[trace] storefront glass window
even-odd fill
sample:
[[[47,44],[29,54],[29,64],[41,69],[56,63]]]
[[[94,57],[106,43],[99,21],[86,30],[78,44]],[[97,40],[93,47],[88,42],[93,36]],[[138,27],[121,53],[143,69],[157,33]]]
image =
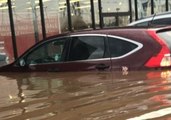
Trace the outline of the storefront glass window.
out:
[[[138,19],[140,19],[146,17],[147,13],[147,4],[148,4],[147,0],[137,0],[137,4],[138,14]],[[135,3],[134,6],[135,8]],[[149,12],[149,11],[148,10],[148,12]],[[151,11],[150,10],[150,12],[151,12]]]
[[[64,32],[69,30],[68,25],[68,18],[67,7],[66,0],[59,0],[58,3],[58,9],[57,7],[58,14],[59,18],[58,16],[59,29],[59,33]]]
[[[130,17],[129,8],[129,0],[111,0],[113,1],[109,0],[101,0],[102,6],[102,14],[103,20],[104,24],[103,22],[104,27],[120,26],[124,26],[128,24],[129,22],[129,15]]]
[[[99,16],[99,11],[98,0],[93,0],[94,2],[94,6],[95,20],[95,25],[98,29],[100,21]]]
[[[14,61],[13,49],[11,48],[13,48],[12,43],[11,34],[10,23],[9,16],[8,7],[7,0],[0,0],[0,66],[4,64],[6,64],[10,63]],[[13,8],[15,7],[13,2]]]
[[[154,13],[159,13],[167,11],[166,10],[166,0],[154,0]]]
[[[168,0],[168,4],[169,2],[168,6],[170,7],[168,7],[170,12],[171,10],[171,0]]]
[[[165,12],[166,10],[166,1],[164,0],[153,0],[153,4],[154,14],[157,13]],[[151,4],[151,0],[149,1],[147,1],[147,9],[146,14],[147,16],[151,15],[151,6],[152,8]]]
[[[132,16],[132,21],[135,21],[135,0],[131,0],[132,8],[132,14],[131,12]]]
[[[90,28],[92,25],[91,15],[91,11],[90,0],[70,0],[71,15],[72,23],[73,30],[77,30]]]
[[[129,11],[129,9],[128,0],[101,0],[102,2],[102,12],[124,12]]]
[[[66,3],[65,1],[67,0],[43,0],[44,10],[44,12],[45,24],[47,37],[50,36],[58,34],[62,32],[61,29],[61,25],[66,24],[68,23],[64,23],[62,22],[67,20],[67,15],[63,13],[65,11],[66,14]]]
[[[42,40],[42,32],[40,16],[39,1],[37,0],[14,0],[13,3],[14,8],[13,9],[13,16],[15,28],[16,39],[18,55],[19,56],[29,48],[37,42],[41,40]]]

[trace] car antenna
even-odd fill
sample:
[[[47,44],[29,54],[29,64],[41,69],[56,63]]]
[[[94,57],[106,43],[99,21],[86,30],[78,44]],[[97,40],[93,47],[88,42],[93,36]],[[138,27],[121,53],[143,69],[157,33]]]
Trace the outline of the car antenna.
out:
[[[152,18],[152,19],[148,24],[149,27],[153,25],[152,24],[156,15],[156,13],[155,13]]]

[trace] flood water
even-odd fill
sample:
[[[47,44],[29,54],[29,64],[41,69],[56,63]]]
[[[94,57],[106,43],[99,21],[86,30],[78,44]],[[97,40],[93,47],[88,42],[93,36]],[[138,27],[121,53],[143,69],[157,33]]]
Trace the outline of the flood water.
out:
[[[162,120],[171,120],[171,71],[139,71],[137,72],[86,72],[64,73],[0,73],[0,80],[1,82],[0,87],[0,120],[145,120],[149,119]]]

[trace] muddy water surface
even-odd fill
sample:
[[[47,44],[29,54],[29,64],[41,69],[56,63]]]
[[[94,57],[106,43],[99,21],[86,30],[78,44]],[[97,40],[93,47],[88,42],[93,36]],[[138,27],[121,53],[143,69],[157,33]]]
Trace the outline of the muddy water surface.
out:
[[[145,120],[149,119],[164,120],[171,120],[171,71],[142,71],[140,72],[128,72],[124,73],[120,72],[87,72],[65,73],[4,73],[0,75],[0,82],[1,80],[0,89],[0,120]]]

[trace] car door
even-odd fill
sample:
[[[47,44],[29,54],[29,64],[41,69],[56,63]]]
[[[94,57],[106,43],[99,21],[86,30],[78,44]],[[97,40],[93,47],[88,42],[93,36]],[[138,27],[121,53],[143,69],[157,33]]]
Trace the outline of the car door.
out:
[[[106,46],[106,35],[91,35],[84,34],[80,35],[72,35],[71,38],[70,48],[69,53],[67,59],[67,63],[66,61],[65,65],[67,69],[71,69],[73,71],[89,71],[93,70],[102,71],[109,71],[111,68],[111,62],[108,48]]]

